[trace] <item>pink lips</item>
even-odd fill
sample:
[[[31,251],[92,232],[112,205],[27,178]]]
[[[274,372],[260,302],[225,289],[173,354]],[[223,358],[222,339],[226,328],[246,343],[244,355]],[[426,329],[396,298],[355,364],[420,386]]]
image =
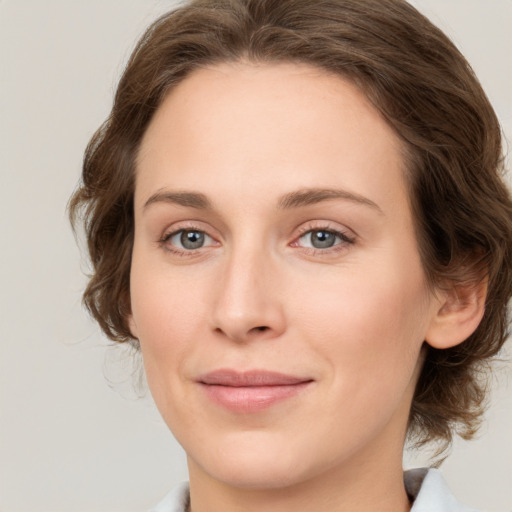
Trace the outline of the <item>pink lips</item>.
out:
[[[274,372],[257,370],[242,372],[226,369],[221,369],[201,376],[198,380],[209,398],[214,402],[234,412],[245,413],[262,411],[275,403],[295,396],[311,383],[313,379],[307,379]]]

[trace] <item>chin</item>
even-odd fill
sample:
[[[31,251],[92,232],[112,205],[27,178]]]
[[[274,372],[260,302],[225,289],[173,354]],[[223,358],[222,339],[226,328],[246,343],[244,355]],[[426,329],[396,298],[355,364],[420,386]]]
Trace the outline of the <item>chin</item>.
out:
[[[277,489],[291,486],[314,476],[302,463],[311,459],[311,453],[300,455],[300,450],[292,443],[286,443],[279,439],[261,439],[269,436],[251,435],[247,432],[215,445],[214,450],[203,450],[189,455],[189,468],[192,474],[195,468],[206,473],[212,478],[225,484],[236,488],[253,489]]]
[[[328,454],[320,454],[319,460],[312,458],[316,444],[307,439],[293,439],[276,433],[238,432],[237,434],[228,436],[223,440],[219,440],[210,448],[205,445],[194,453],[189,453],[189,469],[192,475],[195,469],[202,473],[207,473],[209,477],[228,486],[241,489],[266,490],[287,488],[313,480],[329,467],[336,463]]]

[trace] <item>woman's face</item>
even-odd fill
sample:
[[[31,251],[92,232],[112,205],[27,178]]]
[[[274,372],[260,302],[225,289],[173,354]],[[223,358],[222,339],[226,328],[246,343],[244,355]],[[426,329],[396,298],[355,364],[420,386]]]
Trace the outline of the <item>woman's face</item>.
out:
[[[384,469],[391,459],[399,463],[413,390],[419,371],[420,350],[438,306],[428,291],[419,257],[404,177],[404,163],[398,138],[356,87],[348,82],[305,65],[225,64],[195,71],[172,91],[155,114],[142,142],[137,167],[135,202],[135,238],[131,272],[132,332],[140,341],[149,384],[160,413],[188,454],[191,474],[242,487],[282,487],[334,472],[381,463]]]

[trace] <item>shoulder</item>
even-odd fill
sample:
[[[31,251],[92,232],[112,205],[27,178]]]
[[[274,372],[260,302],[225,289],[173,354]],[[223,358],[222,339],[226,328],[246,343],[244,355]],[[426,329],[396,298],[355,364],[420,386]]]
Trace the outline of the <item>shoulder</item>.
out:
[[[450,491],[440,471],[436,469],[427,469],[423,468],[406,471],[404,474],[404,480],[407,491],[410,497],[414,500],[411,512],[478,512],[474,509],[466,506],[457,501]]]
[[[158,505],[147,512],[185,512],[187,509],[189,501],[189,487],[188,482],[183,482],[172,489]]]

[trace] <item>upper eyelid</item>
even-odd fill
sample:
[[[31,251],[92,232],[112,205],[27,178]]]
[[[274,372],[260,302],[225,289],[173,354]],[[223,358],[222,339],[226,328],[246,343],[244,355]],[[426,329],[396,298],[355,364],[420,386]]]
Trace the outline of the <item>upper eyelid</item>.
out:
[[[298,238],[309,232],[314,231],[320,231],[324,230],[342,235],[352,240],[357,238],[359,236],[353,230],[343,225],[330,221],[315,220],[303,223],[303,224],[294,230],[299,232],[294,236]]]
[[[299,240],[310,233],[317,231],[321,231],[328,232],[332,234],[336,237],[340,239],[340,243],[325,249],[317,249],[323,252],[327,251],[331,248],[336,247],[340,245],[347,244],[352,244],[356,242],[355,238],[341,231],[337,230],[329,229],[324,229],[320,228],[318,229],[311,229],[306,231],[302,234],[295,238],[291,245],[297,244]]]
[[[175,234],[181,231],[197,231],[202,232],[213,238],[217,237],[211,232],[216,230],[212,229],[208,229],[203,221],[193,220],[185,220],[183,221],[174,222],[162,230],[162,238],[171,235]]]
[[[209,238],[215,241],[216,241],[216,238],[203,229],[193,228],[195,227],[182,227],[180,228],[166,231],[165,230],[161,240],[168,240],[173,237],[182,232],[197,232],[202,233]]]

